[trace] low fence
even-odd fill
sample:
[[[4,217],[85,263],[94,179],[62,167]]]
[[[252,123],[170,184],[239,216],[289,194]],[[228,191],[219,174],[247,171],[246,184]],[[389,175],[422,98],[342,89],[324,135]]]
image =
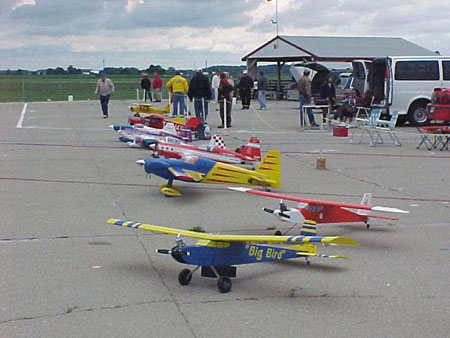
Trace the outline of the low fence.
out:
[[[81,100],[96,99],[95,91],[96,81],[88,82],[84,82],[44,81],[0,81],[0,102],[26,102],[49,101],[67,101],[69,96],[76,100]],[[141,100],[143,97],[143,91],[140,87],[140,84],[133,81],[114,82],[115,91],[111,99],[126,100],[137,99],[137,89]],[[163,94],[163,98],[168,98],[168,92],[164,87]]]

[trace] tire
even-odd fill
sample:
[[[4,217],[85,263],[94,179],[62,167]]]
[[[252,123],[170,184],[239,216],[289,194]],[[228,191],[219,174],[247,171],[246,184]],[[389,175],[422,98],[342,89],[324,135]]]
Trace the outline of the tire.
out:
[[[232,286],[232,283],[230,278],[225,276],[220,276],[217,282],[218,289],[223,293],[226,293],[230,291]]]
[[[421,126],[426,125],[429,121],[429,120],[426,113],[426,103],[417,103],[413,105],[408,114],[410,125],[415,126]]]
[[[184,270],[181,270],[178,276],[178,280],[180,284],[184,286],[189,284],[192,278],[191,270],[187,269],[182,269]]]

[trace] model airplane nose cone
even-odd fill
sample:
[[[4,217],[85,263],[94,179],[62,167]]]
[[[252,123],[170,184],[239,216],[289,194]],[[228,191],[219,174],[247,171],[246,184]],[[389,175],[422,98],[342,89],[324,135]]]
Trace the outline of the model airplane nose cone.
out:
[[[140,160],[136,161],[136,163],[137,164],[142,167],[146,166],[145,165],[145,160]]]

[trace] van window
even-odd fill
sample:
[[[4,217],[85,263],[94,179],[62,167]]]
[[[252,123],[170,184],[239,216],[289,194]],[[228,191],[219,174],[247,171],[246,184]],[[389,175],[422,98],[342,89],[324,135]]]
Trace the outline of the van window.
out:
[[[395,76],[395,80],[420,80],[424,81],[429,80],[439,80],[439,67],[437,61],[400,61],[396,63]]]
[[[450,61],[444,61],[442,62],[443,68],[443,80],[450,80]]]

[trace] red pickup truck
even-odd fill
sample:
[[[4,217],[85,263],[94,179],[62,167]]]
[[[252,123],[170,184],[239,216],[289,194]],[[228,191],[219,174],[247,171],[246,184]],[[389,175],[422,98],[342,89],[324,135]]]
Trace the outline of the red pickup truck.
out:
[[[450,121],[450,88],[435,88],[432,94],[431,99],[431,103],[427,105],[427,109],[426,110],[428,118],[434,120]]]

